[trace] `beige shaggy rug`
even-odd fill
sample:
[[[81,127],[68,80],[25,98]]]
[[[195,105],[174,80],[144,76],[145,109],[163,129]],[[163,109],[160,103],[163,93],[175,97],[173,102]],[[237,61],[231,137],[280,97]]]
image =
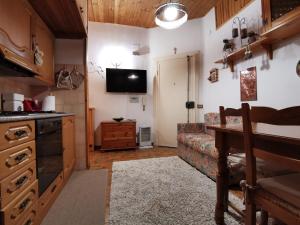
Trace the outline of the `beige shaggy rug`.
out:
[[[118,162],[113,162],[113,169],[112,182],[109,225],[215,225],[214,219],[214,215],[216,199],[216,183],[176,156],[174,157],[157,158]],[[225,217],[226,225],[237,225],[241,223],[227,213]],[[242,204],[239,199],[231,194],[230,197],[231,201]]]

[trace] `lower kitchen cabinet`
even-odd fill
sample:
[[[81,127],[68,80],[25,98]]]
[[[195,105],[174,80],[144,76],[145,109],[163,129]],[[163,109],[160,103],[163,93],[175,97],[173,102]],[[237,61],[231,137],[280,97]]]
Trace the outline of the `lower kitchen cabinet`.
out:
[[[63,117],[63,152],[64,172],[64,177],[67,179],[70,175],[72,171],[75,164],[75,117],[73,116],[69,116],[67,117]]]

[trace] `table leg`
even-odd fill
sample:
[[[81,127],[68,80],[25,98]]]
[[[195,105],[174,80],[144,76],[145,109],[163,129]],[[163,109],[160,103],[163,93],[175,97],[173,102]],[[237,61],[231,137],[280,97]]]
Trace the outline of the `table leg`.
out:
[[[225,224],[224,223],[224,212],[228,204],[227,205],[226,199],[227,201],[227,196],[226,192],[228,192],[228,179],[227,158],[227,150],[225,144],[225,136],[221,133],[216,133],[216,144],[218,147],[218,155],[219,153],[218,162],[218,171],[216,183],[217,183],[217,201],[215,211],[215,220],[216,224],[221,225]]]

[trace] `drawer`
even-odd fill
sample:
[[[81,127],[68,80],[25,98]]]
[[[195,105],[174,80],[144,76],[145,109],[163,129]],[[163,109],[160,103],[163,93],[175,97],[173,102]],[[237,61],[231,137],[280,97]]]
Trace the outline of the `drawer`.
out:
[[[135,124],[131,124],[119,123],[112,123],[110,124],[102,124],[102,129],[105,131],[115,131],[117,129],[127,130],[131,130],[134,129],[135,131]]]
[[[30,141],[30,142],[22,144],[18,146],[13,147],[0,152],[0,180],[13,173],[29,163],[36,158],[35,147],[35,141]]]
[[[102,147],[102,149],[120,149],[125,148],[123,149],[130,148],[135,148],[136,146],[136,145],[135,141],[121,141],[117,140],[119,141],[107,141],[103,142]]]
[[[0,126],[0,151],[29,141],[35,139],[35,122],[33,121],[20,121],[22,122],[1,123]]]
[[[125,131],[121,130],[123,131],[109,131],[104,133],[103,136],[104,140],[110,140],[127,139],[131,139],[135,138],[135,135],[133,131],[132,130],[130,131]]]
[[[31,185],[36,179],[36,162],[35,160],[30,163],[14,173],[4,179],[0,182],[0,193],[1,199],[0,203],[1,208],[3,208],[23,191]]]
[[[4,224],[7,225],[14,225],[19,223],[26,214],[30,212],[31,208],[36,204],[38,197],[38,183],[36,180],[32,185],[23,192],[8,205],[4,208],[1,211],[1,215],[3,219]]]
[[[35,204],[29,211],[21,220],[20,218],[20,222],[16,225],[35,225],[39,224],[37,223],[38,217],[37,219],[38,214],[37,209],[37,204]]]
[[[48,207],[49,208],[59,192],[62,186],[63,182],[63,171],[53,182],[47,189],[40,197],[38,202],[38,206],[39,214],[43,215],[48,211]]]

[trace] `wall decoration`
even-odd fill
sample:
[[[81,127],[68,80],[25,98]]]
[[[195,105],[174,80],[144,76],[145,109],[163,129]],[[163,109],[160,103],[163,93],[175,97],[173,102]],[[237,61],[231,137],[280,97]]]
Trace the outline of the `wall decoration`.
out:
[[[56,88],[61,89],[69,89],[69,90],[73,89],[77,89],[81,85],[84,80],[83,70],[83,66],[82,65],[68,64],[64,64],[62,65],[59,64],[55,65],[55,71],[58,71],[55,73],[56,87]]]
[[[211,83],[217,82],[218,80],[218,69],[216,68],[212,68],[214,69],[210,70],[210,75],[208,79]]]
[[[240,81],[241,97],[241,101],[256,101],[257,99],[257,78],[256,67],[253,67],[249,68],[240,72]]]
[[[300,77],[300,60],[299,60],[297,65],[296,68],[297,75]]]

